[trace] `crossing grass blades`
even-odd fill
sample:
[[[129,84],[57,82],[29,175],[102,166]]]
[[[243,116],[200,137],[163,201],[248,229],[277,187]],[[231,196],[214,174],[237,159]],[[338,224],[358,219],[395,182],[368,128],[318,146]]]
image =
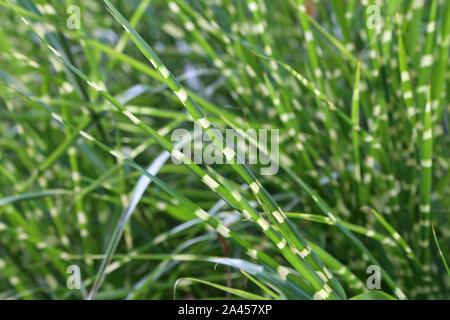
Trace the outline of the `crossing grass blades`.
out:
[[[234,299],[449,299],[450,275],[447,263],[450,247],[450,136],[448,131],[450,3],[444,0],[314,0],[227,0],[60,1],[0,0],[0,133],[0,299]],[[248,132],[264,129],[279,131],[279,157],[270,159],[280,167],[273,175],[261,175],[261,165],[238,162],[238,151],[223,139],[226,129],[233,129],[260,153],[272,154],[262,149]],[[178,128],[192,129],[200,126],[227,163],[221,164],[198,163],[180,151],[186,142],[173,141],[171,133]]]

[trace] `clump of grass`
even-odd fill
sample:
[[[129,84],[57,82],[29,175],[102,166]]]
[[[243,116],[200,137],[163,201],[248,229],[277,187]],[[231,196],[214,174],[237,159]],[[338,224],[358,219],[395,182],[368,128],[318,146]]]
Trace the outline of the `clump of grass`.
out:
[[[98,298],[156,299],[178,297],[211,298],[233,296],[252,299],[448,299],[449,205],[448,63],[450,9],[447,1],[430,0],[430,6],[421,1],[259,1],[145,1],[114,4],[109,1],[78,3],[79,17],[58,1],[0,1],[2,19],[0,69],[1,147],[0,160],[0,293],[3,298],[37,299]],[[236,151],[222,139],[225,128],[239,132],[258,149],[247,129],[279,129],[280,135],[278,173],[270,176],[257,175],[261,166],[239,163]],[[228,162],[222,165],[199,165],[179,152],[185,142],[175,143],[169,138],[174,128],[192,128],[194,123],[200,125]],[[67,288],[68,266],[80,266],[82,283],[80,291]],[[380,272],[381,286],[374,291],[367,287],[367,267],[375,265]],[[72,29],[66,19],[80,19],[80,28]],[[181,165],[171,163],[169,156],[181,159]]]

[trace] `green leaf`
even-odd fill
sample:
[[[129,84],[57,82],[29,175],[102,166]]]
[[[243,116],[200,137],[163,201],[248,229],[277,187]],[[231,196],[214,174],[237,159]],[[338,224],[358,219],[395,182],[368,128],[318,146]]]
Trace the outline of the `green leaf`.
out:
[[[365,292],[353,297],[349,299],[351,300],[396,300],[394,297],[382,291],[376,290],[370,290],[372,291]]]

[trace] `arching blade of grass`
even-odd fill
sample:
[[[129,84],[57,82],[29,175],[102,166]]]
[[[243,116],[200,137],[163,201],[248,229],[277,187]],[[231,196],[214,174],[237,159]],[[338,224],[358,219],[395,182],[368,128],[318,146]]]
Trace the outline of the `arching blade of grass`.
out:
[[[374,214],[377,219],[390,234],[391,236],[398,244],[404,251],[405,252],[407,257],[413,261],[420,271],[423,267],[414,253],[410,247],[400,234],[376,211],[374,209],[370,209],[371,213]]]
[[[378,241],[384,245],[389,246],[396,246],[392,238],[386,236],[374,231],[361,226],[350,223],[340,219],[336,219],[341,225],[347,229],[361,234]],[[294,219],[300,219],[331,225],[336,225],[336,222],[329,218],[321,215],[310,214],[300,213],[296,213],[286,212],[287,216]]]
[[[239,271],[243,274],[260,288],[267,294],[273,298],[277,300],[282,300],[280,299],[282,298],[277,295],[270,289],[262,283],[249,274],[242,270]]]
[[[439,242],[437,238],[436,233],[434,227],[434,225],[432,225],[432,231],[434,240],[440,256],[442,260],[444,266],[446,270],[448,275],[450,276],[450,270],[447,263],[444,255],[440,247]]]
[[[408,259],[412,261],[416,272],[415,276],[422,281],[426,285],[431,287],[432,278],[429,273],[429,269],[423,266],[411,248],[399,233],[382,217],[379,213],[372,209],[369,210],[375,215],[377,219],[383,226],[391,235],[391,236],[400,247],[405,253]]]
[[[181,281],[190,281],[199,283],[207,285],[232,294],[245,299],[254,300],[268,300],[268,298],[238,289],[230,288],[217,284],[199,279],[187,277],[179,279],[175,284],[174,293],[174,298],[176,301],[176,288],[177,284]]]
[[[267,294],[275,299],[280,299],[265,285],[273,286],[282,290],[282,293],[291,298],[311,299],[289,283],[283,283],[275,273],[268,272],[260,265],[239,259],[197,255],[195,254],[187,254],[176,252],[171,254],[144,254],[136,253],[131,256],[126,254],[114,254],[112,257],[114,267],[106,271],[109,273],[121,267],[125,264],[131,261],[141,261],[162,260],[161,266],[167,266],[168,262],[180,261],[187,262],[205,262],[229,266],[237,269],[247,277],[250,277],[255,280],[263,291],[268,290],[272,292]],[[106,255],[91,255],[85,256],[67,255],[66,259],[70,260],[82,258],[88,258],[96,260],[104,259]],[[138,297],[139,290],[148,289],[148,286],[140,284],[129,292],[128,300]],[[184,244],[177,251],[182,251],[187,248],[192,244],[197,242],[203,239],[195,238]],[[161,271],[161,268],[157,268],[151,272],[152,276]],[[158,277],[150,277],[151,282]]]
[[[24,201],[37,198],[48,197],[58,196],[62,195],[66,195],[72,193],[68,190],[60,189],[50,189],[42,191],[20,194],[2,198],[0,200],[0,206],[5,206],[3,205],[11,204],[17,202]]]

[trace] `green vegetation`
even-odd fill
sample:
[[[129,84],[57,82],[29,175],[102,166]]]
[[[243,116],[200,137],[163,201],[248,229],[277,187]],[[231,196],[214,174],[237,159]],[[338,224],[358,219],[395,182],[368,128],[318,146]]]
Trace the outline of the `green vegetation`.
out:
[[[0,0],[0,252],[0,299],[228,299],[449,299],[450,277],[447,260],[450,252],[450,136],[448,129],[450,2],[445,0],[284,0],[60,1]],[[177,127],[194,131],[194,124],[202,127],[217,152],[228,160],[223,164],[199,164],[179,151],[184,146],[170,137]],[[224,139],[226,129],[235,129],[249,144],[246,155],[263,154],[280,168],[274,175],[261,174],[263,165],[238,162],[239,151]],[[264,129],[279,130],[279,145],[263,149],[249,132]],[[68,288],[76,282],[76,266],[80,269],[81,288]],[[379,272],[380,287],[370,288]]]

